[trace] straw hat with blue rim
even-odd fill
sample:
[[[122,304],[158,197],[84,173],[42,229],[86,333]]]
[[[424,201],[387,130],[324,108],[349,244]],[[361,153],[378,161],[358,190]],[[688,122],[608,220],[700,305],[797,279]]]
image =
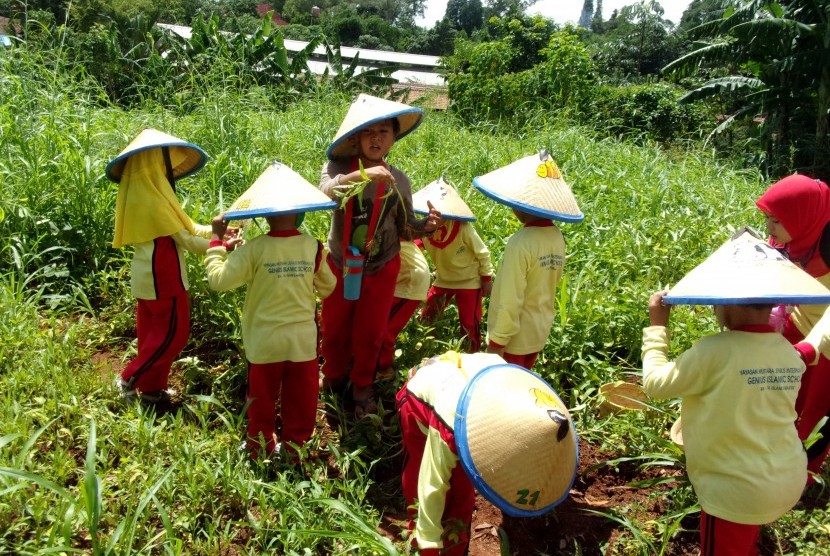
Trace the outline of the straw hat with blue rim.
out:
[[[751,304],[830,304],[830,291],[821,283],[786,258],[778,251],[749,230],[744,228],[688,273],[662,299],[668,304],[724,305]]]
[[[347,113],[326,153],[329,159],[347,158],[357,154],[356,146],[348,139],[357,132],[376,123],[394,118],[398,120],[399,128],[395,139],[399,140],[419,126],[424,115],[422,109],[397,102],[361,93],[351,104]]]
[[[120,154],[107,165],[106,174],[109,179],[120,183],[128,157],[137,153],[156,148],[167,149],[169,156],[171,173],[174,181],[194,173],[205,165],[208,159],[207,155],[200,147],[158,130],[151,128],[146,128],[139,133]]]
[[[536,154],[525,157],[485,175],[474,178],[473,183],[482,193],[498,202],[525,213],[541,218],[555,220],[568,223],[577,223],[582,221],[584,217],[570,188],[563,178],[555,162],[545,149]]]
[[[568,498],[578,467],[578,440],[569,412],[554,390],[536,374],[516,365],[500,364],[483,369],[466,385],[458,401],[454,427],[455,440],[460,461],[476,489],[503,512],[513,517],[530,517],[543,514]]]
[[[469,222],[474,222],[476,218],[469,207],[451,185],[441,177],[412,195],[413,209],[415,213],[427,215],[430,211],[428,202],[441,213],[441,218],[447,220],[455,220]]]
[[[274,161],[231,206],[225,214],[225,220],[240,220],[257,217],[268,217],[302,213],[335,208],[338,204],[285,164]]]

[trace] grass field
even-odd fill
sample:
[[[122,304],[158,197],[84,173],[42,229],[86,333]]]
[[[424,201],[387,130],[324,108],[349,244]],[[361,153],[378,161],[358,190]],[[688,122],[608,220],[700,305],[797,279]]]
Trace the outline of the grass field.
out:
[[[171,554],[408,554],[406,542],[390,540],[376,531],[382,513],[403,506],[393,464],[400,455],[400,433],[388,403],[380,417],[355,423],[343,416],[339,426],[322,429],[309,444],[309,457],[300,469],[252,463],[239,448],[244,432],[244,362],[238,330],[244,291],[220,294],[208,291],[201,259],[189,258],[193,326],[190,344],[173,369],[181,403],[175,411],[163,414],[119,401],[113,382],[114,373],[135,353],[133,301],[129,291],[129,252],[110,248],[116,187],[104,177],[104,166],[146,125],[199,144],[212,158],[205,168],[178,185],[185,212],[205,224],[251,184],[272,160],[280,160],[316,184],[326,149],[346,110],[349,99],[325,94],[278,108],[256,89],[240,95],[217,87],[208,91],[195,111],[146,106],[127,111],[110,106],[61,65],[0,53],[0,308],[0,553]],[[582,224],[562,226],[569,251],[555,325],[537,367],[570,406],[582,439],[620,459],[660,453],[668,445],[667,427],[677,416],[677,402],[659,404],[650,415],[597,417],[598,387],[605,382],[636,378],[648,293],[675,281],[743,225],[762,225],[753,201],[765,187],[757,173],[736,171],[699,147],[667,151],[655,145],[639,147],[571,126],[552,113],[541,113],[529,127],[465,127],[446,113],[429,113],[423,125],[393,148],[391,162],[408,173],[415,190],[442,175],[456,186],[478,217],[476,225],[498,265],[506,240],[519,226],[510,212],[472,189],[472,178],[546,147],[552,153],[587,217]],[[830,520],[823,508],[799,507],[763,533],[780,552],[826,554]],[[561,554],[647,554],[666,549],[680,529],[622,519],[630,509],[612,508],[621,532],[614,546],[567,546]],[[399,341],[398,371],[458,344],[453,311],[431,328],[412,322]],[[684,308],[672,315],[673,351],[678,352],[715,327],[708,310]],[[322,240],[328,232],[327,214],[309,214],[304,229]],[[677,486],[676,504],[694,505],[689,489]],[[676,453],[667,462],[683,466]]]

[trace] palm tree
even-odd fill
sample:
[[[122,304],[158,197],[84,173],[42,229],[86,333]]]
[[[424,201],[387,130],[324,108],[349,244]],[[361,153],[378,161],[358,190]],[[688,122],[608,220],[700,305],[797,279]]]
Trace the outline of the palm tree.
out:
[[[830,177],[830,146],[828,142],[828,110],[830,106],[830,0],[747,0],[725,5],[722,16],[704,23],[689,32],[699,41],[693,51],[670,63],[662,70],[668,73],[689,74],[717,68],[725,69],[728,75],[711,79],[681,99],[687,101],[718,95],[734,95],[736,102],[733,113],[712,132],[719,132],[741,119],[763,116],[762,141],[767,153],[768,172],[776,176],[796,170],[805,170],[825,178]]]

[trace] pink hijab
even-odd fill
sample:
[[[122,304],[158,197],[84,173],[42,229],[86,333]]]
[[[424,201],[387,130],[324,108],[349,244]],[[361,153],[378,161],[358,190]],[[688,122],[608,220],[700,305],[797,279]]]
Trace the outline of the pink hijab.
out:
[[[765,213],[771,215],[780,222],[792,238],[790,242],[780,247],[784,247],[791,260],[797,263],[814,277],[822,276],[830,270],[821,258],[819,251],[819,241],[825,228],[830,219],[830,188],[822,181],[797,174],[784,178],[773,184],[756,202],[756,206]]]

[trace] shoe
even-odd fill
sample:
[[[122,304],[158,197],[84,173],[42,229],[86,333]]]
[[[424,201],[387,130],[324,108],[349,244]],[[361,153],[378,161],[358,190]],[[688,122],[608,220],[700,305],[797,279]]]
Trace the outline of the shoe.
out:
[[[140,400],[144,403],[157,405],[172,404],[172,397],[175,393],[175,391],[171,389],[167,389],[151,392],[140,392],[139,395]]]
[[[391,380],[397,377],[394,369],[390,367],[390,368],[383,369],[376,372],[375,381],[384,381]]]
[[[353,397],[355,419],[361,419],[371,414],[376,414],[378,411],[378,406],[371,387],[363,389],[353,389],[353,396],[361,393],[365,396]]]
[[[137,398],[138,394],[137,390],[132,385],[130,381],[126,381],[121,378],[120,375],[116,375],[115,379],[115,383],[117,390],[118,388],[120,398],[129,401],[135,400]]]

